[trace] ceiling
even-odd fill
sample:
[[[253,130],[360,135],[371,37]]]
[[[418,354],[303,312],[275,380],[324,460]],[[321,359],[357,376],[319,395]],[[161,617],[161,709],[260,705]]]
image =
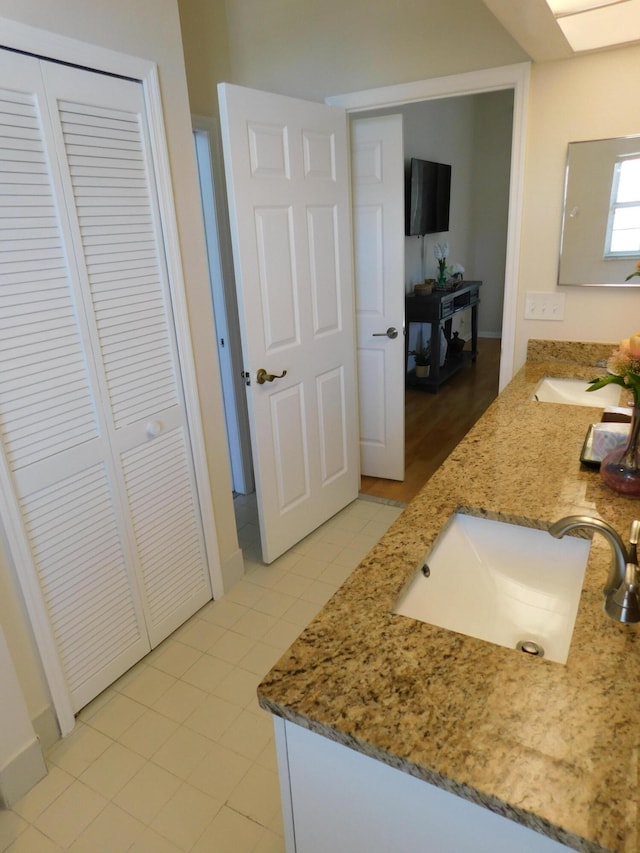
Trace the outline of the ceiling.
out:
[[[640,41],[640,0],[625,0],[600,8],[595,8],[579,13],[556,18],[545,0],[483,0],[484,3],[510,34],[535,62],[567,58],[586,52]]]

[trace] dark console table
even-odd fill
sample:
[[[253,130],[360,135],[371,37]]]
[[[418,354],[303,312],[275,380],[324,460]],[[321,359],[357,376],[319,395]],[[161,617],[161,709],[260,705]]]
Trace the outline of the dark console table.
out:
[[[425,378],[417,378],[414,372],[407,373],[407,385],[422,387],[436,393],[440,385],[469,362],[475,362],[477,355],[479,293],[482,281],[469,281],[452,291],[434,290],[431,294],[424,296],[408,295],[405,300],[405,320],[407,328],[405,339],[405,366],[407,365],[409,342],[409,323],[429,323],[431,327],[431,359],[429,376]],[[440,338],[439,329],[442,324],[447,341],[451,340],[452,317],[463,310],[471,310],[472,328],[471,349],[447,358],[443,366],[440,366]]]

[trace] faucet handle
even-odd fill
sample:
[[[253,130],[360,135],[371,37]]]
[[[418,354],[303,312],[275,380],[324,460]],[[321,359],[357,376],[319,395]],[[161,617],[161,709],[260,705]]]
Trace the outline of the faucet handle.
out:
[[[638,565],[631,561],[626,564],[624,581],[618,588],[605,597],[604,610],[612,619],[625,624],[634,624],[640,622],[640,599],[638,583]],[[630,546],[635,551],[635,542]]]
[[[637,550],[637,546],[640,539],[640,520],[633,520],[631,524],[629,539],[630,544],[629,547],[629,562],[638,565]]]

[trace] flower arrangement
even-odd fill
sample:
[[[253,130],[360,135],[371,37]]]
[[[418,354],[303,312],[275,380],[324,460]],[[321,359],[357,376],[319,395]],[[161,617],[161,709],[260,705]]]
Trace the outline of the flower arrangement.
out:
[[[442,243],[436,243],[434,247],[434,255],[438,264],[438,282],[441,286],[445,283],[446,279],[447,260],[449,253],[449,246],[447,242]]]
[[[462,279],[464,268],[461,264],[457,263],[448,266],[447,261],[449,253],[449,246],[447,242],[442,243],[436,243],[434,247],[434,255],[438,264],[438,278],[437,280],[438,286],[443,287],[449,277],[458,280]]]
[[[625,281],[629,281],[632,278],[636,276],[640,276],[640,261],[637,262],[635,271],[633,272],[625,278]]]
[[[640,405],[640,332],[625,339],[621,340],[617,348],[613,350],[607,362],[608,375],[591,380],[587,391],[595,391],[609,384],[617,384],[631,391],[633,395],[634,405]],[[640,267],[635,274],[640,275]]]

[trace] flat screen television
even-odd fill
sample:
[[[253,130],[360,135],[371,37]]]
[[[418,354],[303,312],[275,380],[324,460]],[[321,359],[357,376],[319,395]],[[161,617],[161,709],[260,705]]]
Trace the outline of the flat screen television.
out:
[[[407,236],[430,234],[449,230],[450,195],[451,181],[451,165],[443,164],[411,157],[407,178],[405,201],[406,210],[405,231]]]

